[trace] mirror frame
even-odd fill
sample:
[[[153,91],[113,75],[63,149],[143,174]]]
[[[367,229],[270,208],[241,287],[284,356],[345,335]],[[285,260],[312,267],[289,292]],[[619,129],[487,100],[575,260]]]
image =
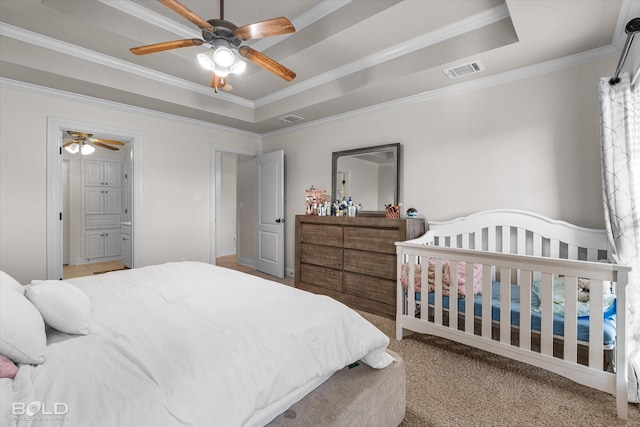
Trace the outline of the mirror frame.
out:
[[[395,172],[394,199],[392,204],[397,205],[400,198],[400,176],[401,154],[401,143],[393,143],[389,144],[386,144],[342,151],[332,153],[332,181],[331,194],[332,202],[337,202],[335,192],[337,180],[337,162],[340,157],[348,156],[385,150],[393,151],[396,157]],[[374,211],[370,211],[358,212],[357,215],[380,214],[384,215],[384,210],[376,210]]]

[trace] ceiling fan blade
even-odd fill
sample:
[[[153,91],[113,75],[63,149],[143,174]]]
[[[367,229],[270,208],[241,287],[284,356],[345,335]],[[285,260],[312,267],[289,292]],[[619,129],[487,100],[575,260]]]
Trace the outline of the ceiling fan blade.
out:
[[[144,46],[135,47],[129,49],[132,53],[138,55],[142,55],[164,51],[179,48],[193,46],[198,46],[203,45],[204,41],[200,39],[185,39],[181,40],[178,40],[158,43]]]
[[[291,81],[296,77],[296,73],[256,50],[246,46],[241,46],[238,51],[241,55],[246,58],[267,70],[282,78],[287,81]]]
[[[120,141],[104,139],[96,138],[92,138],[91,137],[90,142],[95,143],[100,143],[118,145],[125,145],[124,143]]]
[[[176,0],[157,0],[161,3],[175,12],[179,14],[197,26],[202,30],[213,32],[214,28],[212,25],[182,4]]]
[[[72,141],[68,141],[61,146],[63,147],[67,147],[75,143],[78,143],[78,141],[74,140],[70,140]]]
[[[239,27],[234,30],[234,35],[244,41],[272,36],[292,33],[296,31],[292,23],[286,17],[280,17]]]
[[[90,142],[89,144],[98,146],[104,148],[114,151],[118,151],[120,149],[109,145],[104,144],[99,142]]]

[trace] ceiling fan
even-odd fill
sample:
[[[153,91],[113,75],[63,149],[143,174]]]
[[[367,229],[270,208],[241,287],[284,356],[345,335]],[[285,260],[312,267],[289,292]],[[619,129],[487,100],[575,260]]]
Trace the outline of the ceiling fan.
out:
[[[113,145],[118,145],[122,146],[126,144],[120,141],[96,138],[92,138],[93,134],[69,130],[64,138],[70,140],[63,142],[62,146],[69,152],[74,154],[80,152],[84,155],[92,154],[96,149],[92,146],[96,146],[115,151],[119,151],[119,148],[110,146]]]
[[[241,46],[243,41],[296,32],[293,25],[285,16],[238,27],[229,21],[224,20],[224,0],[220,0],[220,19],[204,20],[186,7],[177,0],[157,0],[162,4],[171,9],[197,26],[202,30],[202,39],[185,39],[165,42],[131,48],[131,52],[137,55],[142,55],[179,48],[207,44],[211,46],[210,52],[198,54],[198,61],[205,68],[211,71],[211,85],[217,94],[218,89],[230,90],[231,86],[227,82],[227,75],[242,72],[247,64],[233,54],[234,49],[238,54],[287,81],[291,81],[296,77],[296,73],[271,58],[248,46]]]

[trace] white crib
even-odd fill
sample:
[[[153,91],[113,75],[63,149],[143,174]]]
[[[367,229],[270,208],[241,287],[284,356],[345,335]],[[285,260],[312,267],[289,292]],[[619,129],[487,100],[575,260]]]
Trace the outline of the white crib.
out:
[[[546,369],[581,384],[616,395],[618,418],[627,418],[627,360],[625,346],[625,288],[630,268],[605,262],[609,258],[606,231],[580,227],[527,212],[515,210],[491,210],[444,222],[429,222],[429,232],[417,239],[397,243],[397,299],[396,338],[401,341],[405,330],[438,336]],[[589,280],[588,316],[579,321],[578,282]],[[474,278],[474,268],[480,266],[482,293],[473,297],[474,280],[466,280],[461,290],[465,296],[459,296],[456,287],[461,277]],[[451,295],[444,295],[447,290],[443,283],[443,268],[446,264],[450,273]],[[564,318],[558,316],[558,294],[565,299],[562,303]],[[613,316],[607,317],[606,301],[612,301]],[[416,283],[422,283],[422,292],[416,292]],[[608,342],[603,338],[605,331],[611,332]],[[434,276],[429,281],[429,262]],[[560,290],[559,278],[563,280],[564,292]],[[417,265],[425,265],[416,276]],[[402,267],[406,273],[403,287]],[[432,284],[431,292],[427,292],[427,284]]]

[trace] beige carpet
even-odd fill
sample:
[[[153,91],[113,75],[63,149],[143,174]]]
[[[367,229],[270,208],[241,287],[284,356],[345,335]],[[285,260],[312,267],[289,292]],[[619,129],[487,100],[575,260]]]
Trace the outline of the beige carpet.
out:
[[[450,426],[640,426],[640,408],[633,403],[628,406],[629,418],[626,422],[617,419],[615,401],[613,396],[578,384],[547,371],[460,344],[436,337],[414,334],[408,335],[401,341],[395,341],[395,321],[366,313],[359,312],[391,338],[390,348],[402,356],[406,364],[407,394],[407,409],[403,427]]]

